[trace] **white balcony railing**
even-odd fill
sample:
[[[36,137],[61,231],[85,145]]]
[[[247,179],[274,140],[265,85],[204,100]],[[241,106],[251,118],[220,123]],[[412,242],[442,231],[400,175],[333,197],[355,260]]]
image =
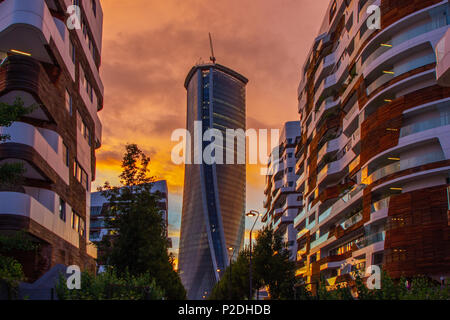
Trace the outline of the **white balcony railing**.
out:
[[[37,128],[29,124],[22,122],[15,122],[9,127],[0,127],[0,133],[10,135],[10,139],[5,142],[11,142],[18,143],[30,146],[34,148],[48,164],[52,168],[54,169],[65,183],[69,186],[69,169],[64,162],[62,148],[62,139],[57,133],[50,130],[46,130],[47,135],[52,136],[52,140],[57,140],[50,145],[50,143]]]
[[[59,218],[59,215],[51,211],[45,206],[33,197],[25,193],[9,192],[0,192],[0,197],[1,209],[0,214],[7,214],[23,216],[27,217],[54,233],[61,238],[78,248],[79,246],[79,233],[71,228],[70,217],[64,221]]]

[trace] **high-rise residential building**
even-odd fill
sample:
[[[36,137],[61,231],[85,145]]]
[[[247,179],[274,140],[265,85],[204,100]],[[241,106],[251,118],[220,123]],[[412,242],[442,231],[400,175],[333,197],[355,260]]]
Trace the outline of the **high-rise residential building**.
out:
[[[245,150],[238,149],[238,140],[230,151],[234,158],[233,164],[228,164],[217,156],[216,161],[203,161],[202,154],[211,145],[206,133],[214,130],[225,138],[227,129],[239,129],[245,131],[246,122],[245,87],[248,81],[245,77],[218,63],[195,65],[188,74],[185,83],[187,91],[187,130],[191,136],[192,147],[186,151],[187,159],[185,167],[184,189],[179,254],[179,271],[189,299],[202,299],[206,298],[228,264],[228,248],[239,250],[243,244],[245,213],[246,183]],[[231,149],[224,142],[222,146],[218,140],[213,140],[217,150]]]
[[[302,136],[296,148],[298,174],[297,191],[303,194],[304,207],[295,219],[294,225],[298,231],[298,274],[306,283],[313,284],[323,276],[329,286],[338,283],[351,283],[350,272],[356,270],[364,270],[373,265],[381,266],[394,278],[422,274],[438,280],[450,276],[450,207],[448,195],[450,167],[450,89],[444,86],[448,79],[448,43],[440,39],[447,39],[450,21],[449,2],[440,0],[358,0],[332,0],[329,5],[318,36],[315,40],[303,69],[303,77],[298,89],[298,109],[301,121]]]
[[[90,220],[90,232],[89,237],[92,242],[96,243],[101,241],[105,235],[111,235],[113,230],[109,230],[105,225],[104,219],[109,207],[109,202],[102,194],[102,192],[92,192],[91,195]],[[158,203],[166,230],[166,235],[168,235],[168,192],[166,180],[159,180],[152,183],[150,191],[155,194],[157,194],[159,198]]]
[[[442,86],[449,87],[450,85],[450,27],[445,34],[436,46],[436,55],[437,59],[436,64],[436,74],[438,83]]]
[[[291,255],[291,259],[296,259],[297,247],[296,242],[297,236],[297,232],[293,224],[294,219],[302,208],[303,201],[302,194],[296,191],[296,183],[299,177],[296,173],[296,167],[295,148],[300,138],[300,121],[292,121],[286,122],[282,128],[279,141],[279,145],[272,150],[268,167],[264,192],[265,198],[263,205],[266,210],[261,221],[267,225],[271,225],[274,231],[282,236],[283,240],[287,245]]]
[[[25,170],[22,185],[0,189],[0,232],[5,233],[24,229],[39,246],[39,252],[17,253],[17,258],[24,266],[24,271],[29,280],[36,279],[56,264],[77,265],[82,269],[95,270],[96,248],[88,241],[91,180],[95,180],[95,151],[100,147],[102,127],[97,112],[103,108],[103,86],[99,72],[101,60],[103,15],[99,0],[75,1],[80,7],[80,29],[66,27],[67,9],[73,2],[68,0],[2,0],[0,4],[0,102],[11,103],[19,96],[26,106],[35,105],[34,111],[13,123],[11,127],[1,128],[1,133],[10,135],[10,140],[0,144],[0,163],[23,163]]]

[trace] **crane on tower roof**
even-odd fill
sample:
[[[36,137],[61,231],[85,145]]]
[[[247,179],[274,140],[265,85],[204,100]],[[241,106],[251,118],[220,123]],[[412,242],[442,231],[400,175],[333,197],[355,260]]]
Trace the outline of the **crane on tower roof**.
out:
[[[211,53],[210,60],[211,60],[214,65],[216,61],[216,59],[214,55],[213,45],[211,33],[209,33],[209,37],[210,43]]]

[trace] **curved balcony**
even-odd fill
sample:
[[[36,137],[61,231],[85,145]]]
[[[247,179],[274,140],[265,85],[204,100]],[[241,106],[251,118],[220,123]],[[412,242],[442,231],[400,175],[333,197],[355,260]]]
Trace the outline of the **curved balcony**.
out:
[[[297,192],[301,192],[300,193],[304,191],[304,184],[306,176],[306,172],[304,170],[303,173],[298,177],[295,188]]]
[[[450,87],[450,29],[448,29],[446,33],[438,43],[436,47],[437,64],[436,67],[436,76],[438,84],[442,86]]]
[[[17,143],[27,145],[35,149],[40,156],[47,162],[48,166],[52,168],[61,178],[69,186],[69,169],[64,162],[62,148],[62,139],[56,132],[44,129],[39,130],[35,127],[29,124],[21,122],[15,122],[9,127],[0,127],[0,133],[10,135],[11,138],[5,143]]]
[[[317,157],[317,163],[320,163],[322,159],[325,155],[329,155],[332,156],[337,153],[336,152],[345,147],[345,143],[347,142],[348,138],[344,135],[340,135],[339,137],[331,140],[324,144],[322,148],[319,151]]]
[[[400,130],[400,138],[402,138],[414,134],[432,129],[450,125],[450,106],[442,104],[442,109],[439,115],[433,118],[416,122],[402,127]]]
[[[318,88],[315,93],[314,102],[314,106],[318,108],[318,103],[320,99],[325,98],[326,98],[330,95],[332,91],[338,84],[336,74],[331,74],[322,81],[320,86]]]
[[[395,22],[375,35],[365,47],[361,55],[363,59],[364,66],[363,70],[368,71],[373,68],[369,65],[378,65],[378,63],[373,64],[371,63],[382,54],[391,48],[380,46],[383,44],[387,44],[399,48],[406,42],[410,42],[407,46],[414,45],[409,41],[415,38],[439,28],[443,27],[448,24],[444,19],[439,18],[444,16],[446,11],[448,11],[448,3],[440,3],[415,12]],[[423,23],[419,25],[416,23],[423,20]],[[434,17],[434,21],[430,22],[430,18]],[[410,27],[413,21],[415,22],[414,26]],[[389,55],[395,55],[393,51]],[[427,36],[422,38],[426,40]]]
[[[38,95],[39,91],[39,84],[40,66],[39,62],[32,58],[18,55],[12,55],[7,58],[7,62],[3,64],[0,70],[0,92],[7,92],[17,90],[23,90],[35,95]]]
[[[431,49],[431,47],[423,47],[419,56],[413,53],[408,53],[408,56],[404,56],[402,61],[400,60],[392,66],[384,63],[378,67],[378,71],[379,75],[371,84],[367,86],[366,91],[367,95],[369,96],[379,88],[387,83],[396,77],[406,74],[411,71],[431,64],[435,62],[435,55]],[[410,59],[412,55],[416,57],[414,59]],[[400,59],[400,56],[395,57],[399,59]],[[384,67],[386,70],[381,71]]]
[[[66,222],[60,219],[56,213],[51,211],[43,204],[30,195],[24,193],[10,192],[0,192],[0,203],[2,204],[0,210],[0,217],[2,214],[17,215],[27,217],[34,221],[73,245],[78,248],[80,238],[78,232],[71,228],[70,219],[66,219]],[[55,202],[56,194],[52,193],[53,196],[51,200]]]
[[[364,248],[368,246],[385,240],[385,231],[383,231],[381,232],[369,235],[366,236],[360,239],[356,242],[356,246],[360,249]]]
[[[316,247],[324,243],[328,240],[329,234],[329,232],[327,232],[314,241],[313,240],[310,244],[310,250],[311,250]]]
[[[340,225],[345,231],[362,220],[363,216],[362,210],[360,211],[349,218],[343,221]]]
[[[315,73],[315,78],[314,82],[317,86],[320,82],[318,81],[322,81],[324,75],[328,74],[332,69],[336,62],[335,53],[332,53],[322,59],[322,60],[320,64]]]
[[[339,106],[341,101],[339,97],[335,100],[334,101],[332,97],[330,97],[324,100],[316,113],[315,118],[315,122],[317,123],[321,122],[322,118],[323,115],[328,113],[325,111],[327,111]]]
[[[347,167],[351,160],[355,158],[355,154],[353,151],[349,150],[342,158],[336,161],[332,162],[328,164],[318,173],[317,178],[317,185],[321,184],[332,179],[336,179],[346,173],[347,170],[343,169],[348,169]]]
[[[4,0],[0,5],[0,50],[7,51],[14,49],[29,53],[35,58],[46,63],[53,64],[54,61],[47,51],[46,46],[54,42],[74,82],[75,80],[75,67],[71,59],[69,48],[70,39],[66,28],[63,21],[53,17],[47,5],[45,0]]]
[[[429,63],[435,62],[435,54],[432,49],[442,37],[448,28],[447,23],[431,22],[424,24],[400,34],[389,40],[387,44],[381,43],[379,47],[365,60],[362,70],[365,78],[371,78],[382,70],[387,70],[393,65],[399,65],[395,70],[395,76],[399,75],[413,69]],[[400,60],[408,60],[409,57],[428,48],[430,49],[430,55],[428,59],[422,63],[409,63],[409,65],[401,66]],[[376,87],[371,90],[367,90],[369,95]],[[388,47],[383,46],[388,45]]]
[[[437,151],[435,152],[429,152],[409,158],[404,160],[400,160],[380,168],[375,171],[365,179],[363,179],[364,183],[370,184],[382,178],[387,176],[407,169],[445,160],[445,157],[442,151]]]

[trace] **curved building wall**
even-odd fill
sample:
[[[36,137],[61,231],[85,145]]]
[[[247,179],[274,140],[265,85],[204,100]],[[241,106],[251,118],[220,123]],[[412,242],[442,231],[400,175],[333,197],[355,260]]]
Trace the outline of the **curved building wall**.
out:
[[[220,131],[225,139],[227,129],[245,129],[245,89],[246,79],[230,70],[219,65],[204,65],[194,67],[189,74],[186,82],[187,94],[187,128],[191,135],[191,148],[190,152],[192,163],[186,163],[180,243],[179,268],[181,277],[188,294],[188,299],[201,299],[207,297],[228,263],[228,257],[227,248],[232,247],[240,248],[243,244],[245,208],[245,164],[235,164],[231,165],[223,164],[208,164],[196,161],[203,151],[212,142],[199,139],[200,135],[193,134],[196,129],[194,122],[198,120],[197,127],[200,133],[198,124],[201,123],[201,134],[210,129],[216,129]],[[224,145],[220,147],[225,155],[225,140]],[[234,155],[237,150],[235,145]]]
[[[369,265],[380,265],[394,277],[425,274],[436,279],[449,274],[449,223],[447,191],[450,179],[450,130],[449,121],[450,91],[438,83],[435,70],[437,45],[450,28],[449,2],[440,0],[410,0],[407,7],[401,0],[332,0],[320,33],[303,68],[303,79],[299,85],[298,96],[302,136],[296,148],[297,167],[305,167],[306,176],[298,178],[297,189],[304,190],[303,199],[305,207],[295,218],[295,225],[298,231],[297,275],[309,283],[323,278],[335,283],[346,282],[351,269],[365,270]],[[381,13],[381,29],[369,29],[366,23],[370,17],[366,10],[371,5],[379,6]]]

